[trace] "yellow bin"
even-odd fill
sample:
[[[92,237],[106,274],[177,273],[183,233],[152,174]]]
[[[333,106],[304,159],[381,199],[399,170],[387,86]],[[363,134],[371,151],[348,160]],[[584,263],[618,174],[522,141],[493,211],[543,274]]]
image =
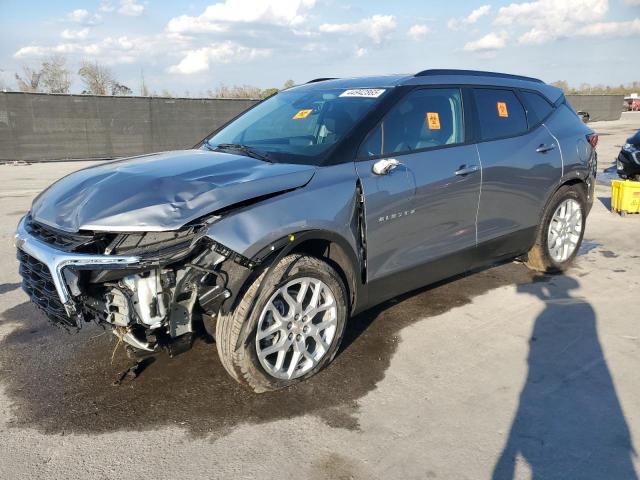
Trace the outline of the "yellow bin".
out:
[[[611,200],[612,210],[623,215],[629,213],[640,213],[640,182],[625,180],[613,180],[611,184],[612,185]]]

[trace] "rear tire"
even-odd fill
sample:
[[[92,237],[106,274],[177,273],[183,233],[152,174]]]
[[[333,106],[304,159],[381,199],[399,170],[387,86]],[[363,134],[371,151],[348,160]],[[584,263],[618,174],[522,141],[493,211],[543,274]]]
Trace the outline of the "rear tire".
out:
[[[275,267],[267,279],[265,270],[255,279],[232,312],[218,316],[216,327],[216,342],[222,365],[235,380],[259,393],[284,388],[313,376],[328,364],[335,356],[343,337],[347,316],[347,296],[344,284],[339,274],[328,264],[316,258],[299,254],[285,256]],[[259,286],[266,281],[259,294]]]
[[[535,244],[528,253],[526,265],[533,270],[549,273],[563,272],[570,266],[577,255],[583,238],[587,211],[587,204],[584,190],[578,186],[567,186],[562,187],[552,196],[543,213],[536,237]]]

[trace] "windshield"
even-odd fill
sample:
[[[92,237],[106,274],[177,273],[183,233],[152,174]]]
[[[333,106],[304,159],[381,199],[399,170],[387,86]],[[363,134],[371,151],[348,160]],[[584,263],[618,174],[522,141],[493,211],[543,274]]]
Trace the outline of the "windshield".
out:
[[[205,143],[206,148],[226,150],[231,146],[237,151],[262,155],[270,161],[283,163],[320,164],[330,152],[331,148],[341,140],[379,100],[385,93],[386,89],[295,89],[279,93],[253,108],[212,136]]]

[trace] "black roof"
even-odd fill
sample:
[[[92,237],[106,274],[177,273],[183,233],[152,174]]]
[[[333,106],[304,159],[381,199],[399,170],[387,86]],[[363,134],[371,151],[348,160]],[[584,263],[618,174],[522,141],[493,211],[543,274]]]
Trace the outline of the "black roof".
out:
[[[415,74],[403,74],[379,76],[371,76],[344,78],[323,78],[315,79],[308,83],[294,88],[391,88],[403,85],[427,85],[450,84],[524,88],[534,90],[543,94],[552,102],[556,101],[563,95],[561,90],[545,83],[541,79],[518,75],[494,72],[467,70],[445,69],[430,69],[421,71]]]
[[[414,77],[433,76],[449,76],[454,75],[471,76],[488,77],[519,80],[541,83],[545,83],[541,80],[536,78],[518,75],[494,72],[469,70],[445,69],[429,69],[418,72]]]

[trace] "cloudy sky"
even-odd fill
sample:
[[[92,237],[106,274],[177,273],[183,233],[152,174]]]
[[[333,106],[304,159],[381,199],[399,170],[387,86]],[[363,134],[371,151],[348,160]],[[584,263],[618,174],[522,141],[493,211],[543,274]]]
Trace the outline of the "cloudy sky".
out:
[[[142,72],[151,90],[197,95],[220,84],[250,84],[262,87],[278,86],[290,78],[299,83],[315,77],[415,72],[427,68],[464,68],[502,71],[539,77],[547,81],[563,79],[577,86],[583,82],[616,84],[640,79],[638,52],[640,48],[640,0],[535,0],[527,2],[479,1],[451,1],[281,0],[217,0],[182,2],[167,0],[40,1],[0,0],[0,82],[14,86],[14,73],[24,65],[37,65],[43,58],[55,53],[64,55],[70,68],[76,70],[81,59],[94,60],[109,66],[119,80],[138,92]],[[76,79],[72,87],[75,92],[82,87]]]

